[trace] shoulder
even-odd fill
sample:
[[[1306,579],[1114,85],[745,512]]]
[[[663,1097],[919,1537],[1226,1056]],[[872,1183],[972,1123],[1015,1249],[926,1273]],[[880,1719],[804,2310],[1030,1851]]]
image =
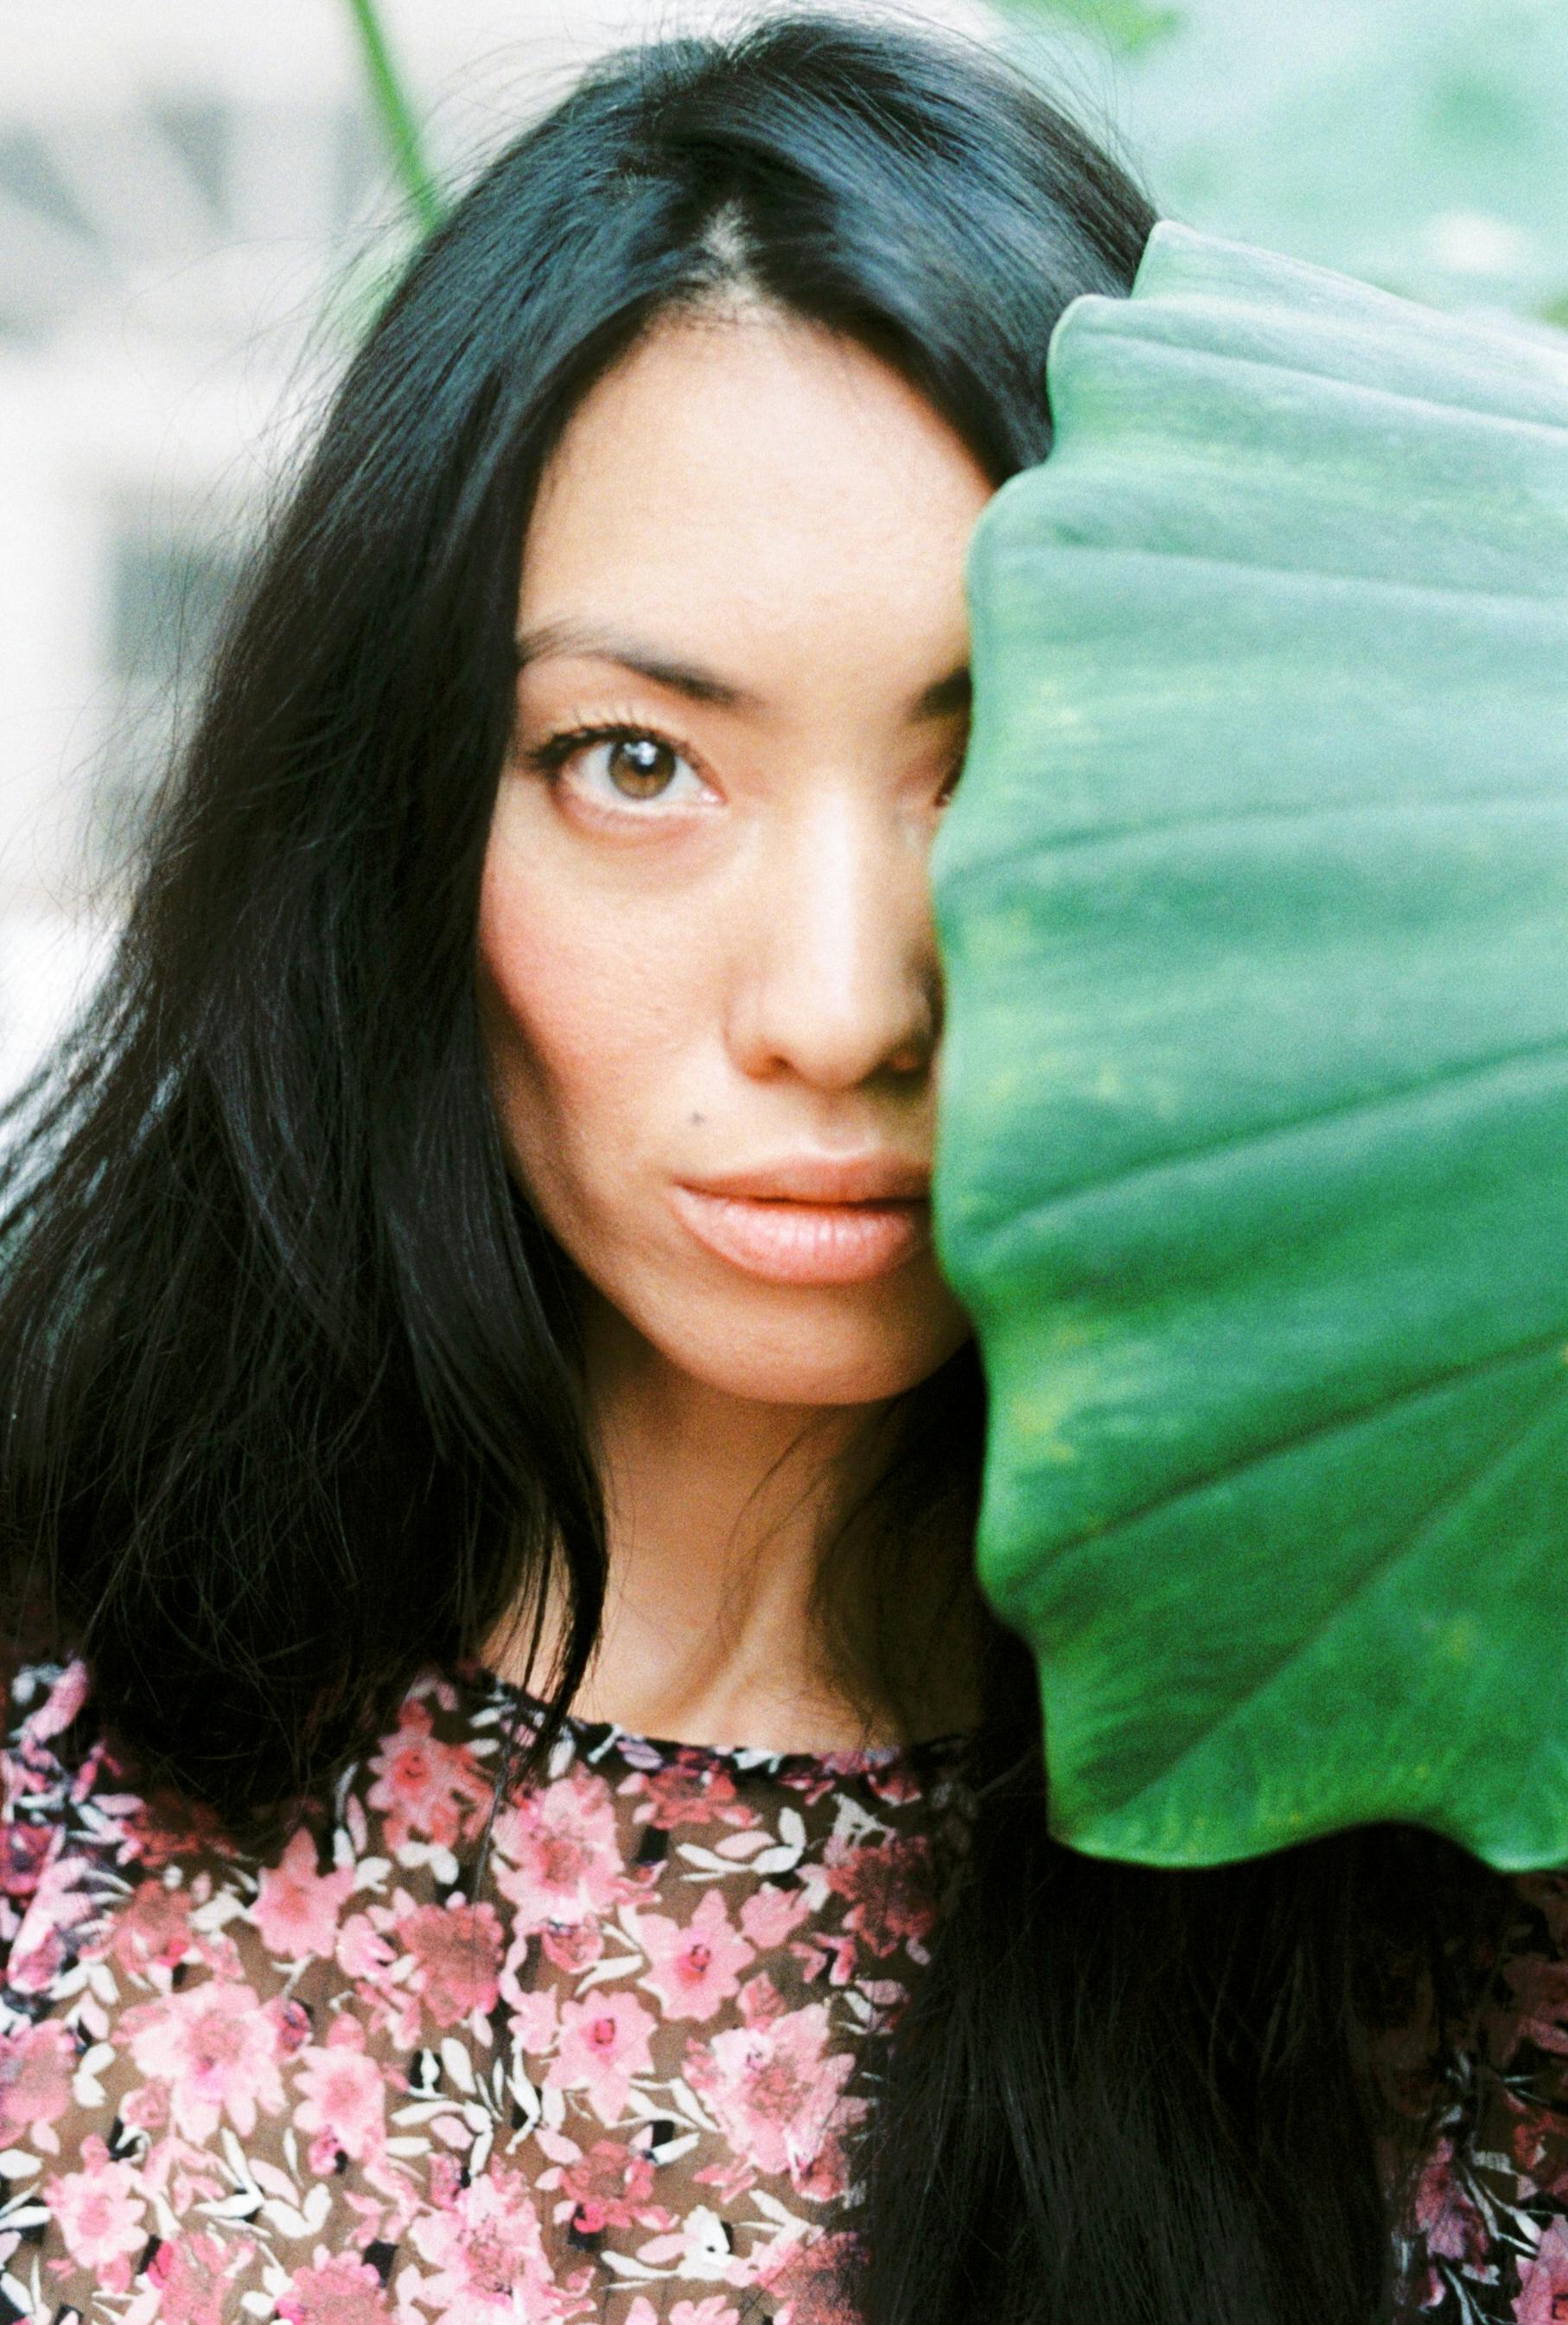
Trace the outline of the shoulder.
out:
[[[88,1669],[83,1660],[28,1661],[13,1656],[4,1671],[4,1728],[0,1732],[0,1987],[8,2012],[37,2016],[62,1979],[69,1979],[109,1916],[129,1904],[141,1883],[183,1857],[224,1851],[215,1820],[199,1809],[139,1783],[128,1758],[116,1749],[98,1719]]]
[[[114,1788],[116,1775],[88,1707],[91,1687],[84,1663],[17,1662],[5,1673],[5,1721],[0,1748],[0,1973],[8,1994],[36,1998],[46,1994],[71,1950],[71,1934],[85,1920],[96,1889],[95,1870],[119,1854],[125,1837]]]
[[[172,2313],[204,2270],[213,2276],[200,2315],[219,2315],[222,2270],[241,2253],[218,2234],[261,2200],[245,2167],[238,2198],[220,2133],[246,2135],[272,2092],[277,2055],[304,2041],[309,2016],[288,1990],[298,1962],[279,1961],[268,1915],[287,1920],[294,1884],[229,1839],[209,1811],[145,1785],[97,1716],[86,1667],[71,1662],[19,1664],[11,1672],[0,1773],[0,2316],[119,2318],[138,2260],[172,2306],[144,2290],[139,2317]],[[204,2227],[182,2246],[180,2223],[199,2202]]]
[[[1536,2325],[1568,2315],[1568,1875],[1567,1871],[1513,1876],[1508,1885],[1508,1911],[1499,1939],[1476,1966],[1473,2013],[1462,2026],[1452,2053],[1443,2100],[1411,2188],[1401,2254],[1416,2312],[1443,2325],[1493,2312]]]

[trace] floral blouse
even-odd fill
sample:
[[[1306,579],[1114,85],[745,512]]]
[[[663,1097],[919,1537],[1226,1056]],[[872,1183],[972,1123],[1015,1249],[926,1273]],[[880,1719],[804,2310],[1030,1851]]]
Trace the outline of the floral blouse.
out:
[[[292,2325],[855,2325],[844,2289],[857,2206],[849,2136],[875,2100],[879,2049],[918,1973],[972,1815],[961,1739],[830,1756],[720,1750],[643,1740],[608,1725],[570,1721],[543,1776],[492,1798],[508,1731],[537,1715],[519,1691],[479,1671],[430,1674],[408,1693],[394,1728],[270,1860],[245,1854],[199,1814],[140,1796],[93,1728],[83,1667],[30,1664],[13,1681],[0,1865],[0,2325],[224,2325],[246,2318]],[[1568,2311],[1568,1875],[1519,1880],[1519,1921],[1398,2239],[1403,2317],[1440,2325],[1555,2325]],[[1388,2035],[1389,2089],[1415,2080],[1413,2032]]]
[[[518,1690],[483,1672],[432,1674],[411,1690],[395,1726],[269,1864],[241,1853],[199,1817],[140,1798],[89,1724],[83,1667],[24,1666],[13,1686],[0,1877],[0,2320],[218,2325],[246,2318],[298,2325],[548,2325],[580,2319],[637,2325],[850,2325],[840,2286],[853,2209],[848,2137],[871,2103],[877,2048],[912,1984],[968,1824],[962,1738],[823,1757],[654,1743],[606,1725],[571,1721],[542,1781],[511,1786],[484,1839],[507,1731],[537,1714]]]
[[[1517,1912],[1496,1962],[1482,1964],[1471,1983],[1476,2012],[1445,2088],[1446,2111],[1415,2186],[1414,2217],[1404,2220],[1395,2246],[1401,2274],[1400,2320],[1421,2325],[1568,2325],[1568,1872],[1515,1876]],[[1418,2019],[1384,2034],[1385,2089],[1397,2100],[1402,2065],[1415,2089],[1422,2033]]]

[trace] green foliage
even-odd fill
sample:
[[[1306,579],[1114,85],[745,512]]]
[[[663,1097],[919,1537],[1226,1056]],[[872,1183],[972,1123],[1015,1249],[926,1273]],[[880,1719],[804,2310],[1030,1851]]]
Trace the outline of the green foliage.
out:
[[[1022,10],[1058,18],[1107,41],[1113,49],[1134,56],[1181,29],[1183,12],[1172,6],[1148,6],[1144,0],[1017,0]]]
[[[415,113],[396,68],[374,0],[348,0],[364,63],[368,95],[410,210],[421,232],[431,232],[440,222],[444,207],[427,163]]]
[[[977,709],[970,755],[933,865],[948,996],[936,1196],[939,1250],[979,1329],[993,1395],[980,1557],[983,1584],[1040,1662],[1054,1829],[1087,1852],[1164,1865],[1220,1863],[1378,1818],[1427,1824],[1505,1869],[1568,1861],[1568,357],[1545,341],[1452,320],[1336,276],[1162,225],[1129,301],[1082,299],[1063,317],[1050,355],[1057,449],[996,496],[977,529],[969,572]]]
[[[1202,229],[1294,255],[1447,307],[1502,307],[1536,318],[1568,292],[1568,8],[1563,0],[1313,0],[1310,7],[1283,10],[1271,0],[1180,0],[1180,23],[1165,37],[1112,44],[1106,35],[1121,12],[1085,0],[1050,5],[1051,37],[1041,41],[1042,0],[999,0],[1000,34],[1079,112],[1109,118],[1154,190],[1160,211]]]

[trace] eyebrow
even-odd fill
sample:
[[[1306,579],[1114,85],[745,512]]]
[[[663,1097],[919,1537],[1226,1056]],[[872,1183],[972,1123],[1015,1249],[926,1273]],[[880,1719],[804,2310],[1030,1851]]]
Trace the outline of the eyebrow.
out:
[[[519,635],[516,642],[518,669],[546,659],[574,655],[613,662],[694,701],[737,711],[755,713],[764,708],[760,697],[711,672],[601,626],[561,618]],[[908,717],[916,721],[951,715],[969,708],[973,691],[969,666],[962,663],[923,690],[910,704]]]

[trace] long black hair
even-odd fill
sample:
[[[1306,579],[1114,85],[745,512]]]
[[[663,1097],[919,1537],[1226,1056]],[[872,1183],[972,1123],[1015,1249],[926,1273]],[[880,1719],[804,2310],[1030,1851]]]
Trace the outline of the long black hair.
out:
[[[946,36],[814,12],[631,49],[598,66],[485,172],[418,254],[348,371],[318,443],[240,593],[105,989],[29,1098],[10,1153],[0,1318],[0,1522],[14,1602],[88,1656],[104,1716],[171,1778],[237,1820],[319,1780],[430,1661],[473,1653],[509,1607],[541,1612],[552,1570],[572,1611],[552,1699],[562,1717],[597,1639],[605,1578],[604,1514],[580,1394],[570,1270],[508,1175],[483,1070],[473,991],[478,877],[495,787],[510,737],[520,550],[540,473],[578,399],[659,318],[737,286],[865,344],[923,394],[998,483],[1050,448],[1044,357],[1053,321],[1076,294],[1126,292],[1154,218],[1144,193],[1022,75]],[[1369,1833],[1222,1875],[1155,1875],[1081,1860],[1047,1839],[1038,1712],[1026,1657],[997,1631],[974,1763],[980,1805],[966,1873],[895,2046],[867,2153],[866,2264],[852,2298],[879,2325],[1369,2325],[1389,2300],[1389,2227],[1361,2029],[1368,1931],[1410,1932],[1458,1854],[1394,1831]],[[972,1348],[916,1390],[883,1512],[892,1529],[972,1506],[985,1406]],[[1442,1988],[1441,1913],[1426,1947]]]

